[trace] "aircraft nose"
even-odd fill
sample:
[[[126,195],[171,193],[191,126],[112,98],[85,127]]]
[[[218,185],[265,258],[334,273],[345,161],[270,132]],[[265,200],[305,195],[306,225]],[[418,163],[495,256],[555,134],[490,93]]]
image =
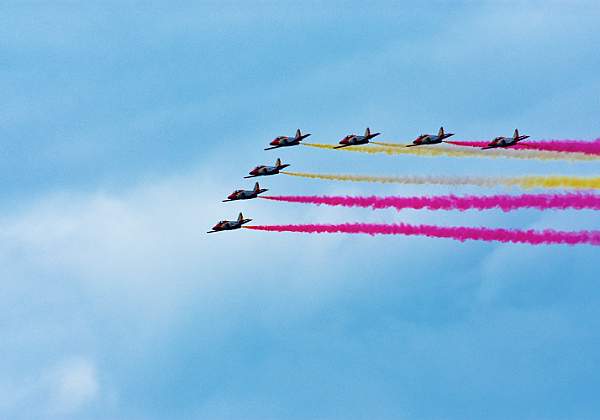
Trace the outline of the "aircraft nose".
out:
[[[229,199],[234,199],[235,198],[235,194],[233,193],[229,195],[228,198]]]
[[[273,145],[274,146],[279,144],[279,142],[276,138],[274,141],[273,139],[270,143],[270,145]]]

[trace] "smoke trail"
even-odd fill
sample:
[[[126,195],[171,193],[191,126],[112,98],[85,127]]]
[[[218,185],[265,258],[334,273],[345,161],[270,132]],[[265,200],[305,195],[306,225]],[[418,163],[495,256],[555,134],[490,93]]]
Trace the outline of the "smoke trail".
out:
[[[383,197],[373,196],[363,197],[341,196],[262,196],[258,198],[269,200],[320,205],[369,208],[376,209],[388,208],[403,209],[454,210],[464,211],[470,209],[482,210],[499,208],[505,212],[522,208],[533,208],[541,210],[552,209],[587,209],[600,210],[600,195],[577,193],[569,193],[567,194],[525,194],[521,195],[459,196],[452,195],[438,196],[400,197]]]
[[[523,150],[534,150],[558,152],[576,153],[596,156],[600,156],[600,138],[593,141],[565,140],[526,141],[509,147],[512,149]],[[446,143],[460,146],[479,147],[485,147],[490,142],[480,141],[446,141]]]
[[[543,244],[567,244],[571,245],[582,244],[600,245],[600,231],[578,231],[570,232],[566,231],[544,230],[540,231],[530,230],[497,229],[478,227],[447,227],[431,225],[386,224],[346,223],[344,224],[317,224],[295,225],[247,226],[243,228],[256,230],[282,232],[323,233],[341,233],[379,235],[395,235],[422,236],[438,238],[448,238],[463,242],[468,240],[496,241],[501,242],[524,243],[536,245]]]
[[[364,146],[353,146],[336,149],[345,151],[362,153],[375,154],[384,153],[390,155],[413,155],[429,157],[436,157],[443,156],[450,157],[507,158],[549,160],[590,161],[598,159],[594,156],[580,153],[572,153],[568,154],[553,152],[529,150],[521,150],[517,151],[504,149],[486,150],[463,149],[441,146],[430,146],[408,147],[403,144],[376,142],[370,142],[378,147]],[[302,143],[304,146],[316,148],[333,150],[335,146],[333,145],[313,143]]]
[[[435,157],[439,156],[458,157],[478,157],[526,159],[547,160],[589,161],[596,160],[594,156],[579,153],[575,153],[567,155],[556,152],[546,151],[524,150],[514,151],[516,150],[503,149],[487,150],[459,149],[442,146],[434,146],[404,147],[407,145],[390,143],[383,143],[375,142],[382,148],[381,152],[392,155],[405,154],[412,154],[420,156]],[[365,150],[356,150],[363,152]]]
[[[352,175],[325,174],[294,172],[281,171],[280,173],[292,176],[315,179],[357,182],[378,183],[408,184],[415,185],[467,185],[484,187],[507,186],[515,186],[528,189],[535,188],[556,188],[579,189],[600,189],[600,177],[549,176],[529,176],[508,178],[478,177],[458,177],[424,176],[396,176],[388,177],[374,176]]]

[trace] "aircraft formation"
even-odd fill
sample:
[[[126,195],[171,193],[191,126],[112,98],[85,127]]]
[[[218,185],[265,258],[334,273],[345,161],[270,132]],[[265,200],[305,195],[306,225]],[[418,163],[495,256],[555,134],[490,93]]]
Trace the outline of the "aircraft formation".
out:
[[[405,176],[379,176],[306,173],[283,171],[291,165],[277,158],[273,166],[261,165],[255,167],[243,178],[251,178],[276,175],[280,173],[303,178],[339,181],[425,185],[473,185],[484,188],[498,187],[580,189],[588,193],[536,194],[514,195],[510,194],[455,196],[418,196],[414,197],[396,196],[261,196],[266,190],[257,181],[251,190],[236,189],[222,201],[227,202],[260,198],[274,201],[320,205],[370,208],[374,210],[385,208],[405,209],[452,210],[463,211],[468,209],[482,211],[492,209],[507,211],[525,208],[541,210],[600,210],[600,196],[590,192],[600,188],[600,177],[552,176],[491,177]],[[600,138],[594,141],[568,140],[524,141],[530,137],[515,130],[511,137],[499,136],[489,141],[460,141],[448,140],[455,133],[447,133],[441,126],[436,134],[421,134],[408,144],[373,142],[382,133],[372,132],[367,126],[363,135],[347,134],[336,144],[302,143],[311,133],[303,133],[298,128],[294,136],[279,136],[270,141],[265,150],[270,150],[302,145],[323,149],[340,149],[364,153],[409,154],[424,156],[481,157],[504,157],[541,160],[558,159],[578,160],[592,162],[600,157]],[[257,225],[244,226],[251,221],[239,213],[237,220],[221,220],[207,233],[213,233],[243,228],[247,229],[276,232],[329,233],[420,236],[452,239],[461,241],[472,240],[524,243],[533,245],[548,244],[586,244],[600,246],[600,230],[567,231],[545,230],[527,230],[464,226],[416,225],[401,223],[380,224],[372,223]],[[431,147],[446,142],[450,147]],[[492,152],[482,151],[489,149],[505,149]]]
[[[378,132],[372,134],[368,126],[363,135],[351,134],[344,136],[334,148],[335,149],[368,144],[374,138],[382,134]],[[269,143],[270,147],[265,148],[264,150],[269,150],[300,145],[302,141],[312,135],[309,133],[302,134],[301,130],[297,129],[294,136],[278,136]],[[410,144],[405,147],[423,146],[437,144],[444,142],[446,138],[452,137],[455,133],[445,133],[444,128],[440,127],[437,135],[429,134],[421,134]],[[285,168],[291,166],[288,164],[282,164],[281,159],[277,158],[273,166],[263,165],[255,166],[244,179],[265,176],[275,175]],[[268,189],[261,189],[259,183],[257,182],[252,190],[236,190],[229,195],[223,202],[253,199],[257,197],[262,193],[268,191]],[[231,221],[227,220],[218,221],[208,233],[213,233],[222,231],[239,229],[245,224],[253,219],[245,219],[241,212],[236,220]],[[504,148],[512,146],[530,136],[520,136],[516,128],[513,137],[496,137],[486,146],[481,149],[498,148]]]

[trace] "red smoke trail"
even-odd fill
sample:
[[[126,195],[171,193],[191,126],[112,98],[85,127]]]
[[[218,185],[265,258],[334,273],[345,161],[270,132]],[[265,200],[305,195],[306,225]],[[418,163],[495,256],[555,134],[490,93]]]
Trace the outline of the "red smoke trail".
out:
[[[533,208],[542,210],[549,209],[587,209],[600,210],[600,195],[585,193],[568,193],[566,194],[534,194],[512,195],[468,196],[456,196],[452,195],[440,196],[398,197],[383,197],[371,196],[363,197],[341,196],[263,196],[259,198],[277,201],[335,206],[360,207],[378,209],[387,208],[406,209],[455,210],[463,211],[469,209],[484,210],[488,209],[499,208],[506,212],[521,208]]]
[[[538,231],[534,230],[493,229],[480,227],[448,227],[429,225],[387,224],[348,223],[344,224],[317,224],[295,225],[247,226],[243,228],[255,230],[283,232],[322,233],[340,233],[381,235],[396,235],[423,236],[439,238],[448,238],[461,241],[472,240],[495,241],[501,242],[524,243],[536,245],[545,244],[567,244],[571,245],[582,244],[600,245],[600,231],[577,231],[573,232],[549,230]]]
[[[580,153],[591,155],[600,155],[600,138],[593,141],[567,140],[528,141],[526,141],[507,147],[510,149],[533,150],[561,152]],[[446,141],[446,143],[460,146],[479,147],[483,147],[487,146],[489,142],[481,141]]]

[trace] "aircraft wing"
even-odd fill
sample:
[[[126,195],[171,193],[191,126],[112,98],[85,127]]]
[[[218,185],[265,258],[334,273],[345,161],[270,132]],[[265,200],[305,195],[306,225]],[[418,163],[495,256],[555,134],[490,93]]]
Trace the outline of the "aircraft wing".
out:
[[[266,150],[270,150],[275,149],[280,147],[282,146],[272,146],[274,147],[269,147],[264,149],[266,152]]]
[[[213,231],[208,231],[205,233],[215,233],[219,231],[211,230]]]
[[[482,147],[481,150],[483,150],[495,148],[500,147],[498,146],[484,146],[486,147]]]
[[[253,178],[253,177],[257,177],[260,175],[248,175],[250,176],[245,176],[244,179]]]
[[[225,199],[227,200],[222,200],[222,202],[227,202],[234,201],[236,200],[229,199]]]
[[[421,144],[409,144],[404,147],[411,147],[418,146]]]
[[[334,149],[338,149],[341,148],[351,146],[350,144],[347,144],[343,145],[339,145],[334,147]]]

